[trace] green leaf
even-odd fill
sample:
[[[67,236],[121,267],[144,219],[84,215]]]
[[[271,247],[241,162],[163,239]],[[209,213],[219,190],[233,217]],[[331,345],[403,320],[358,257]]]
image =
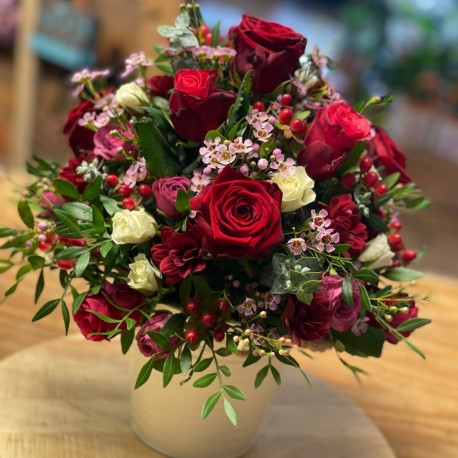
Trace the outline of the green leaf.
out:
[[[343,281],[342,288],[342,294],[344,302],[351,308],[353,307],[353,287],[351,279],[349,276],[346,276]]]
[[[190,199],[190,195],[185,191],[183,189],[179,189],[177,194],[176,203],[176,208],[178,212],[183,213],[184,213],[189,210],[190,206],[189,203]]]
[[[243,367],[247,367],[258,362],[261,358],[260,356],[256,356],[254,355],[250,352],[247,357],[243,364]]]
[[[122,354],[126,354],[130,348],[133,342],[135,335],[135,329],[133,328],[127,331],[126,331],[121,334],[121,344]]]
[[[28,257],[28,261],[34,270],[38,270],[42,268],[45,264],[45,258],[44,258],[40,256],[33,255]]]
[[[83,247],[72,246],[59,251],[55,256],[56,259],[60,259],[65,260],[73,259],[83,254],[84,253],[89,251],[89,248]]]
[[[70,202],[54,208],[60,209],[74,217],[77,220],[89,222],[93,221],[93,213],[91,207],[85,204],[78,202]]]
[[[208,297],[211,296],[211,289],[204,277],[200,276],[193,276],[193,282],[196,292],[204,297]]]
[[[220,372],[227,377],[231,376],[231,373],[230,368],[225,365],[223,365],[219,367]]]
[[[58,191],[63,195],[71,198],[75,200],[81,200],[81,196],[76,187],[71,183],[69,181],[58,178],[54,180],[54,185],[57,191]]]
[[[34,227],[34,217],[29,205],[24,201],[19,201],[18,204],[18,212],[21,219],[24,223],[25,225],[31,229],[35,228]]]
[[[208,386],[216,379],[217,375],[217,373],[209,373],[197,379],[193,384],[194,387],[199,388],[204,388]]]
[[[171,176],[177,175],[179,171],[179,166],[173,157],[173,154],[170,149],[170,144],[165,138],[152,119],[141,120],[134,123],[135,130],[138,140],[140,152],[145,158],[148,170],[154,175],[158,177]]]
[[[125,319],[126,325],[127,330],[129,331],[133,329],[134,329],[137,324],[137,321],[134,319],[130,317],[126,317]]]
[[[70,316],[68,308],[65,302],[65,301],[62,300],[61,304],[62,314],[64,322],[65,328],[65,334],[68,335],[68,333],[70,322]]]
[[[198,362],[194,367],[194,372],[202,372],[208,368],[213,361],[213,358],[207,358]]]
[[[233,355],[231,354],[233,353],[225,348],[221,348],[217,350],[216,349],[215,353],[222,357],[225,357]]]
[[[384,233],[388,231],[388,227],[386,224],[380,217],[373,213],[370,213],[370,215],[364,218],[369,225],[378,231]]]
[[[168,386],[174,375],[175,371],[175,357],[173,353],[174,352],[170,352],[165,361],[163,371],[163,386],[164,388]]]
[[[344,173],[348,170],[354,167],[365,150],[366,148],[366,143],[364,142],[358,142],[355,146],[351,151],[347,158],[339,169],[339,173]]]
[[[74,272],[75,277],[81,277],[84,273],[89,263],[90,259],[90,252],[85,252],[77,259],[75,267]]]
[[[175,27],[180,29],[181,28],[189,28],[190,24],[190,19],[189,14],[186,10],[178,15],[175,21]]]
[[[94,180],[87,185],[83,193],[83,200],[92,201],[99,195],[102,189],[102,185],[103,181],[102,176],[97,176]]]
[[[187,276],[180,284],[179,294],[180,300],[180,304],[184,307],[190,298],[192,286],[192,280],[191,276]]]
[[[220,138],[222,143],[226,140],[225,136],[220,132],[217,130],[212,130],[208,132],[207,133],[205,138],[207,139],[211,139],[213,142],[217,139],[215,138]]]
[[[93,220],[93,227],[96,232],[101,235],[103,235],[105,230],[105,221],[103,216],[99,209],[95,206],[92,206]]]
[[[37,321],[45,317],[54,311],[58,305],[60,301],[60,299],[55,299],[49,301],[40,308],[39,310],[32,319],[33,322]]]
[[[233,353],[237,352],[237,345],[233,339],[234,335],[230,333],[227,333],[226,342],[226,346],[227,350]]]
[[[11,228],[1,227],[0,230],[0,238],[2,238],[16,235],[19,232],[15,229]]]
[[[166,322],[161,330],[161,334],[164,336],[169,336],[183,332],[183,327],[187,317],[185,313],[179,313],[177,314],[173,314]]]
[[[191,351],[188,344],[186,344],[183,348],[181,353],[180,362],[180,368],[182,373],[185,374],[188,372],[192,365],[192,356]]]
[[[377,273],[370,269],[364,268],[362,268],[357,272],[353,274],[354,278],[362,280],[368,283],[371,283],[375,285],[378,285],[379,281],[379,277]]]
[[[388,189],[390,189],[395,185],[396,185],[398,181],[400,176],[400,172],[396,172],[387,176],[382,180],[382,184],[386,185]]]
[[[230,109],[229,113],[229,117],[227,125],[227,130],[229,131],[237,124],[239,120],[245,117],[248,113],[251,101],[252,91],[252,71],[248,71],[245,75],[239,88],[236,100]]]
[[[57,217],[63,224],[66,230],[64,230],[57,228],[59,234],[71,238],[82,238],[83,236],[79,225],[76,219],[68,213],[58,208],[54,208],[54,212]]]
[[[398,267],[400,268],[395,268],[386,270],[383,274],[383,276],[391,280],[396,281],[414,281],[419,279],[423,277],[423,274],[417,271],[402,267]]]
[[[222,391],[218,391],[210,396],[209,397],[204,404],[202,409],[201,416],[202,419],[206,419],[211,412],[214,408],[222,395]]]
[[[109,323],[117,324],[121,321],[119,319],[115,319],[101,313],[93,310],[87,309],[87,312],[92,314],[96,316],[103,321]]]
[[[151,339],[155,343],[160,347],[166,349],[170,348],[170,344],[169,339],[160,333],[159,332],[151,331],[146,332]]]
[[[111,216],[121,210],[119,206],[117,201],[113,199],[103,195],[100,195],[100,200],[106,212]]]
[[[42,269],[39,275],[36,286],[35,292],[34,303],[36,304],[38,301],[44,289],[45,284],[44,277],[44,270]]]
[[[394,329],[399,332],[409,332],[431,323],[430,319],[417,318],[413,318],[403,322]]]
[[[136,389],[137,389],[143,385],[149,378],[153,369],[155,364],[155,360],[153,356],[141,369],[136,381],[135,388]]]
[[[239,400],[246,400],[246,396],[241,390],[234,386],[230,385],[224,385],[223,388],[224,390],[231,398]]]
[[[103,258],[105,258],[112,248],[113,246],[113,242],[110,240],[108,240],[104,242],[100,248],[100,252]]]
[[[212,29],[212,47],[216,48],[217,47],[219,43],[218,40],[220,35],[220,31],[221,21],[220,19]]]
[[[225,398],[224,399],[224,409],[226,414],[234,426],[237,426],[237,416],[235,411],[231,403]]]
[[[281,355],[277,353],[275,353],[276,358],[281,362],[284,364],[292,366],[297,368],[301,368],[300,367],[299,363],[295,360],[295,358],[290,355]]]
[[[360,292],[363,308],[371,312],[372,308],[370,297],[365,286],[359,283],[358,286]]]
[[[277,385],[281,385],[281,376],[278,370],[272,365],[270,365],[270,370]]]
[[[75,315],[79,309],[82,303],[86,297],[88,293],[89,292],[85,292],[80,294],[79,294],[74,298],[73,305],[73,312]]]
[[[432,202],[429,200],[423,197],[419,197],[415,199],[414,199],[407,204],[406,208],[412,211],[418,211],[426,208],[430,206]]]
[[[16,274],[16,280],[20,280],[24,277],[30,272],[32,271],[32,267],[30,264],[26,264],[21,267],[18,270]]]
[[[384,334],[383,330],[369,326],[368,331],[358,336],[357,336],[350,332],[341,333],[334,330],[331,331],[334,340],[342,343],[346,352],[350,354],[362,357],[380,357],[385,340]]]
[[[269,370],[269,365],[265,365],[257,374],[255,380],[255,388],[257,388],[261,385],[263,381],[266,377]]]

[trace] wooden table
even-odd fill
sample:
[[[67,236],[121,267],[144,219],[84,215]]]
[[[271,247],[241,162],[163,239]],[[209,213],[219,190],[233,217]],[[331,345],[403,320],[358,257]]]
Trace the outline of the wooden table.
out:
[[[425,362],[405,345],[386,345],[382,359],[374,360],[345,357],[348,361],[361,367],[371,374],[360,387],[346,368],[342,366],[332,352],[317,354],[315,360],[301,359],[301,363],[305,370],[318,376],[340,390],[364,410],[384,434],[398,458],[456,458],[458,454],[458,348],[455,329],[458,324],[458,281],[428,274],[415,288],[420,297],[432,294],[432,300],[421,307],[421,316],[432,318],[433,324],[414,333],[411,340],[428,356]],[[63,321],[57,312],[34,325],[29,321],[39,306],[33,305],[35,279],[29,278],[24,281],[14,296],[7,299],[0,307],[0,358],[4,357],[31,345],[62,336],[64,331]],[[4,179],[0,181],[0,190],[4,203],[1,223],[7,225],[18,223],[14,207],[6,196],[11,194],[11,184]],[[58,283],[55,279],[48,279],[41,302],[57,297]],[[0,276],[0,291],[4,291],[12,282],[13,272]]]

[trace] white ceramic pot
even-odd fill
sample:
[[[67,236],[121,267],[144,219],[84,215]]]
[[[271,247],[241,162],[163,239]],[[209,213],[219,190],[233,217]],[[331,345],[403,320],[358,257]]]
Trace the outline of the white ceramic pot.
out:
[[[240,457],[254,444],[259,426],[276,385],[270,372],[258,389],[253,386],[256,374],[267,362],[261,361],[253,365],[243,368],[244,357],[236,354],[225,358],[220,357],[219,361],[230,368],[232,375],[225,378],[224,383],[238,387],[245,393],[247,400],[241,401],[229,398],[238,416],[238,426],[234,427],[225,414],[222,399],[205,420],[201,420],[201,409],[207,398],[219,389],[217,379],[207,388],[194,388],[191,382],[208,372],[215,372],[213,364],[206,371],[196,374],[190,382],[180,386],[180,382],[185,376],[176,375],[164,390],[162,383],[162,373],[153,371],[148,381],[140,388],[132,391],[131,406],[131,427],[140,439],[150,447],[167,456],[175,458],[233,458]],[[133,356],[132,387],[141,368],[147,361],[134,344],[130,351]]]

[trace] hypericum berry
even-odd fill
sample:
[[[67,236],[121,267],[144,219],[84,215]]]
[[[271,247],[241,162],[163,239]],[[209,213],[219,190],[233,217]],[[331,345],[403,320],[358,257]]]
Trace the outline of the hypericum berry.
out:
[[[228,310],[230,307],[229,302],[225,299],[218,299],[216,303],[216,306],[219,310],[224,311]]]
[[[388,235],[388,241],[390,246],[392,250],[396,252],[401,250],[403,246],[403,242],[402,237],[399,233],[395,232]]]
[[[225,337],[225,333],[224,330],[220,329],[218,329],[213,332],[213,336],[215,341],[219,342],[223,341]]]
[[[379,182],[379,178],[376,172],[369,172],[364,176],[363,180],[364,184],[369,187],[372,188]]]
[[[356,178],[354,174],[348,173],[344,175],[343,175],[340,181],[341,184],[344,188],[349,189],[353,189],[356,183]]]
[[[373,163],[369,156],[367,155],[365,155],[361,157],[359,161],[360,170],[364,173],[368,172],[371,168],[373,164]]]
[[[189,300],[186,305],[185,308],[188,314],[194,314],[198,312],[199,310],[199,304],[197,301],[193,300]]]
[[[293,111],[289,108],[284,108],[280,111],[279,118],[280,122],[283,124],[289,124],[292,119],[293,115]]]
[[[57,263],[58,267],[64,270],[68,270],[73,268],[74,266],[74,260],[72,259],[68,259],[70,260],[58,260]]]
[[[402,253],[402,258],[404,262],[408,263],[414,260],[417,256],[417,252],[414,250],[404,250]]]
[[[144,198],[151,196],[152,192],[152,187],[146,184],[140,184],[138,187],[138,192],[141,197],[146,197]]]
[[[393,261],[390,267],[391,268],[397,268],[401,266],[401,262],[398,260],[394,260],[396,261]]]
[[[210,32],[205,35],[205,43],[208,47],[209,46],[212,44],[212,33]]]
[[[265,106],[263,102],[262,101],[258,101],[253,104],[253,109],[255,109],[261,112],[264,112],[265,110]]]
[[[199,334],[197,330],[195,329],[190,329],[185,332],[185,338],[190,344],[194,344],[198,342],[199,338]]]
[[[306,129],[306,124],[302,121],[298,119],[296,119],[292,121],[290,126],[292,132],[298,135],[302,135],[305,133]]]
[[[292,96],[289,94],[283,94],[280,100],[281,105],[284,106],[291,106],[292,102]]]
[[[51,249],[51,245],[43,241],[41,241],[38,243],[38,247],[41,251],[45,252],[47,252]]]
[[[204,37],[209,33],[211,33],[211,29],[206,25],[204,24],[199,27],[199,32],[200,36]]]
[[[212,327],[215,323],[216,319],[216,316],[214,312],[210,311],[206,311],[201,314],[200,319],[201,323],[208,327]]]
[[[383,184],[379,183],[381,184],[376,185],[375,190],[376,194],[380,196],[384,195],[388,191],[388,187],[384,184]]]
[[[119,191],[123,196],[124,197],[129,197],[133,192],[133,188],[130,187],[124,184],[120,186]]]
[[[109,174],[105,179],[106,184],[111,187],[115,187],[118,183],[119,182],[119,178],[115,175],[113,174]]]
[[[390,228],[395,230],[398,231],[402,229],[402,224],[401,222],[397,220],[394,220],[390,222],[389,226]]]
[[[130,198],[124,198],[122,203],[123,207],[124,208],[128,210],[133,210],[136,206],[136,204],[134,200]]]

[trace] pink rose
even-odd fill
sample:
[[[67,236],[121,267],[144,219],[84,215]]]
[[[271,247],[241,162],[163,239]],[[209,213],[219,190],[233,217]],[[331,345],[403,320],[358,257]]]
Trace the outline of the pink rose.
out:
[[[180,176],[175,177],[167,177],[156,180],[152,185],[152,190],[156,203],[157,208],[170,218],[179,217],[181,213],[176,208],[176,203],[177,195],[179,190],[187,191],[188,188],[191,182],[188,178]]]
[[[100,156],[107,160],[122,159],[125,157],[121,154],[121,149],[131,153],[136,151],[136,147],[133,145],[112,134],[111,132],[118,129],[113,125],[110,124],[99,129],[94,136],[94,144],[95,146],[93,151],[96,156]],[[133,133],[128,131],[122,131],[121,134],[128,138],[133,138]]]

